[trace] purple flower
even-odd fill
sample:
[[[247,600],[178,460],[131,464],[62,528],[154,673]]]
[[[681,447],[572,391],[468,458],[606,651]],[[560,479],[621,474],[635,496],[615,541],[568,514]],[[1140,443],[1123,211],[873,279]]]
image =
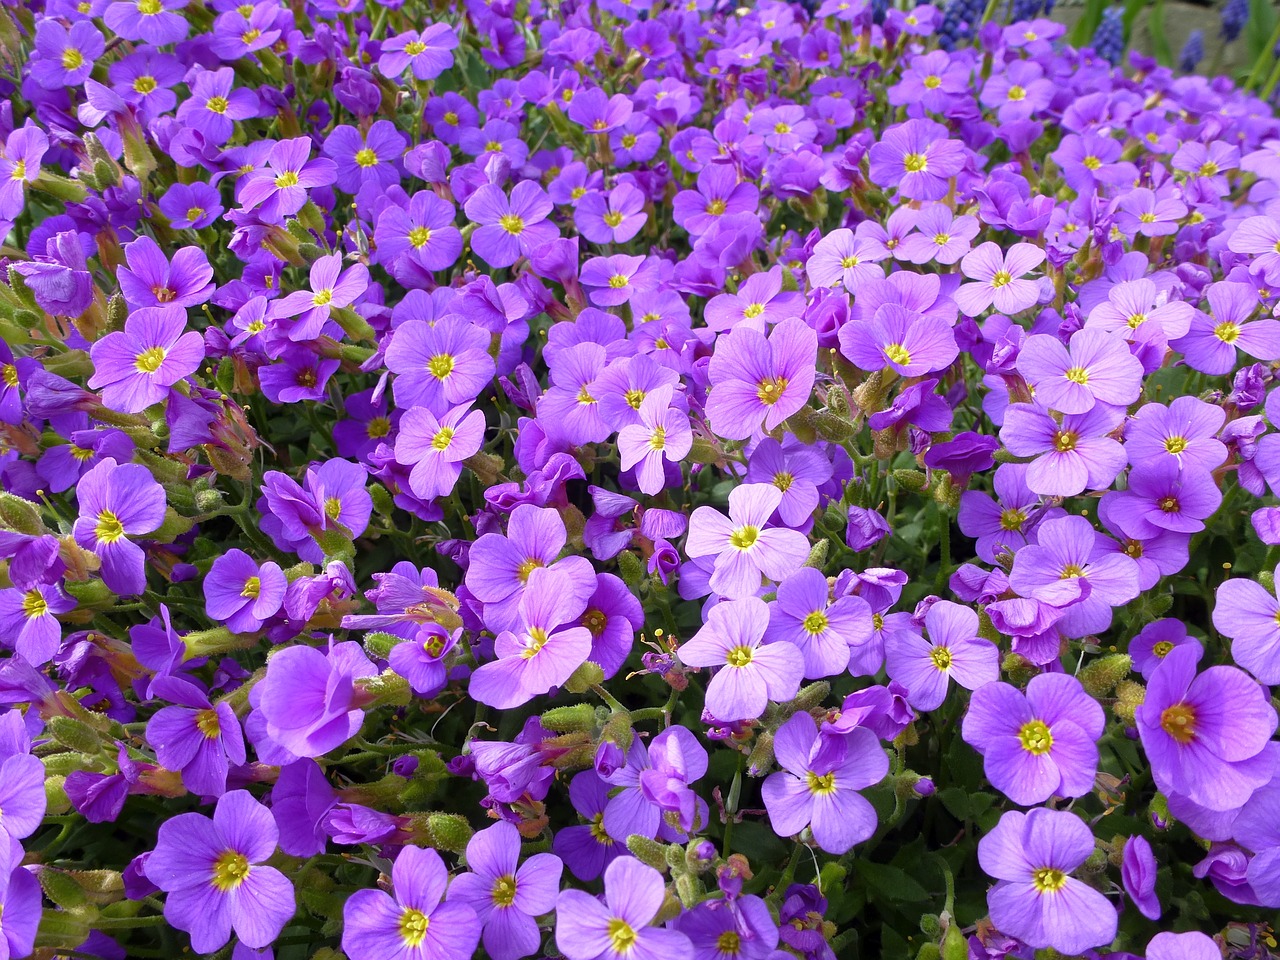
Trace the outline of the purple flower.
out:
[[[817,335],[801,318],[793,317],[779,323],[767,339],[759,329],[740,325],[718,340],[708,370],[712,388],[706,403],[707,419],[717,435],[734,440],[747,438],[760,429],[772,430],[807,404],[813,388],[817,347]]]
[[[862,370],[875,371],[890,368],[904,377],[915,377],[949,367],[958,355],[958,348],[950,324],[938,317],[920,314],[894,303],[887,303],[878,307],[870,320],[856,320],[843,326],[839,331],[840,352]]]
[[[208,301],[214,290],[213,269],[203,251],[196,247],[182,247],[175,252],[171,263],[154,239],[144,235],[126,245],[124,249],[127,265],[117,271],[121,292],[131,307],[188,308]]]
[[[999,678],[999,652],[993,643],[978,637],[978,616],[972,609],[943,599],[929,607],[924,624],[929,636],[927,640],[910,629],[901,629],[887,635],[885,646],[887,672],[891,678],[907,688],[907,701],[917,710],[935,710],[945,700],[950,677],[967,690],[975,690]]]
[[[129,537],[147,535],[160,527],[165,517],[166,503],[164,491],[144,466],[137,464],[119,464],[114,459],[106,458],[81,478],[77,488],[79,515],[73,531],[76,542],[82,547],[95,553],[101,559],[101,577],[107,587],[119,594],[134,595],[142,593],[146,585],[145,554]]]
[[[47,809],[47,801],[44,790],[44,775],[40,759],[24,751],[6,756],[0,763],[0,821],[0,847],[7,847],[19,840],[27,838],[40,828]],[[0,868],[0,877],[5,872]]]
[[[1214,514],[1222,502],[1222,495],[1212,475],[1196,467],[1181,468],[1171,457],[1163,457],[1129,473],[1128,490],[1110,494],[1117,508],[1123,511],[1125,532],[1142,539],[1157,536],[1162,530],[1189,534],[1205,530],[1205,520]]]
[[[89,20],[76,21],[69,29],[53,18],[42,18],[36,23],[35,42],[35,56],[30,65],[31,76],[39,86],[47,90],[59,90],[64,87],[77,87],[84,83],[93,69],[95,60],[103,54],[105,47],[104,37]]]
[[[1142,914],[1154,922],[1160,919],[1161,909],[1155,890],[1157,871],[1157,865],[1149,840],[1139,835],[1128,837],[1124,845],[1121,868],[1123,886],[1130,899]]]
[[[1235,662],[1250,672],[1261,682],[1271,685],[1280,684],[1280,600],[1255,580],[1240,577],[1227,580],[1218,587],[1212,614],[1213,626],[1224,636],[1232,640],[1231,655]]]
[[[609,257],[593,257],[583,265],[580,275],[580,283],[588,292],[588,297],[592,303],[603,307],[618,306],[629,301],[636,292],[653,289],[654,272],[647,264],[645,257],[620,255]]]
[[[307,203],[309,190],[334,183],[337,175],[337,165],[327,158],[310,159],[312,142],[308,136],[275,142],[267,155],[265,166],[246,175],[238,186],[237,198],[244,210],[257,209],[260,217],[267,222],[276,223],[298,212]]]
[[[626,470],[636,469],[636,481],[641,491],[649,495],[657,495],[666,486],[665,463],[679,465],[692,447],[693,438],[688,416],[679,409],[671,407],[672,391],[670,386],[660,386],[647,394],[641,403],[638,412],[641,423],[624,425],[619,432],[617,441],[621,469]]]
[[[1280,321],[1268,318],[1249,321],[1259,306],[1258,292],[1253,284],[1223,281],[1211,284],[1205,293],[1213,317],[1197,312],[1192,316],[1190,328],[1184,336],[1171,342],[1170,346],[1184,354],[1188,365],[1198,371],[1212,375],[1228,374],[1237,366],[1237,348],[1254,359],[1270,362],[1280,358]]]
[[[1095,842],[1090,828],[1073,813],[1040,808],[1024,813],[1013,811],[1004,813],[996,827],[979,841],[978,854],[982,870],[999,882],[987,893],[991,920],[1000,931],[1038,949],[1050,947],[1066,955],[1077,955],[1092,947],[1108,944],[1115,937],[1117,926],[1116,910],[1103,894],[1070,875],[1094,852]]]
[[[805,678],[816,679],[844,673],[849,664],[849,648],[869,642],[873,630],[871,609],[864,599],[854,596],[842,596],[831,602],[829,583],[819,570],[803,567],[779,583],[776,601],[769,605],[769,624],[765,636],[770,643],[787,642],[800,650],[804,660]]]
[[[1226,414],[1222,407],[1207,403],[1194,396],[1182,396],[1174,399],[1167,407],[1157,403],[1144,404],[1126,425],[1124,445],[1131,465],[1144,468],[1158,460],[1170,458],[1185,469],[1213,471],[1227,459],[1227,448],[1217,437],[1225,422]]]
[[[1222,952],[1217,942],[1204,933],[1194,931],[1183,933],[1163,932],[1155,935],[1148,944],[1145,952],[1146,960],[1220,960]]]
[[[481,939],[480,925],[474,910],[465,903],[444,900],[448,877],[447,869],[436,850],[407,845],[399,852],[392,869],[393,895],[378,889],[360,889],[349,897],[343,907],[342,951],[352,960],[381,960],[394,957],[398,960],[452,960],[473,955]]]
[[[797,292],[783,290],[783,274],[781,266],[776,266],[769,271],[753,274],[745,280],[735,293],[726,293],[715,296],[706,304],[705,319],[709,328],[719,331],[730,329],[743,320],[756,320],[768,324],[775,324],[789,317],[801,315],[804,309],[803,295]]]
[[[640,190],[624,181],[605,194],[598,191],[587,192],[577,204],[574,213],[574,222],[582,236],[597,244],[624,243],[634,238],[647,221],[649,215],[644,211],[646,197]]]
[[[1027,469],[1026,484],[1033,492],[1046,496],[1069,497],[1090,490],[1105,490],[1126,465],[1127,459],[1123,446],[1108,435],[1124,420],[1124,409],[1100,403],[1084,414],[1068,414],[1058,421],[1041,404],[1012,404],[1006,411],[999,437],[1013,455],[1037,457]]]
[[[1097,701],[1087,694],[1075,676],[1045,673],[1032,678],[1024,694],[1008,683],[998,682],[983,685],[973,692],[962,726],[962,738],[984,756],[984,769],[990,783],[1019,805],[1039,804],[1054,796],[1081,797],[1092,791],[1098,762],[1097,742],[1105,727],[1105,716]]]
[[[381,44],[381,55],[378,61],[378,71],[390,79],[398,79],[406,69],[411,69],[415,80],[433,80],[452,67],[454,62],[452,51],[458,46],[459,41],[453,27],[446,23],[429,24],[422,32],[411,30],[387,39]]]
[[[0,589],[0,639],[33,666],[42,666],[50,661],[59,650],[62,640],[62,627],[55,615],[70,612],[78,605],[58,584],[34,583],[24,588]]]
[[[1139,595],[1138,569],[1134,560],[1125,554],[1107,550],[1104,541],[1085,517],[1067,516],[1043,521],[1036,529],[1036,542],[1017,550],[1009,580],[1010,587],[1020,595],[1066,609],[1058,627],[1067,637],[1079,637],[1103,631],[1111,625],[1113,608],[1122,606]]]
[[[296,757],[318,757],[334,749],[355,735],[365,719],[360,696],[354,684],[356,679],[375,675],[378,671],[354,642],[338,643],[328,654],[311,647],[296,645],[277,649],[269,660],[265,678],[254,690],[258,695],[257,705],[269,736]]]
[[[171,677],[160,677],[151,685],[150,694],[173,703],[156,712],[147,724],[146,739],[156,753],[157,760],[168,770],[181,771],[184,785],[195,794],[219,796],[225,792],[229,767],[242,765],[246,759],[243,734],[238,720],[230,705],[224,702],[213,704],[206,693],[192,683]]]
[[[471,676],[469,691],[474,700],[502,710],[515,708],[564,684],[591,653],[592,633],[580,624],[590,590],[584,595],[576,575],[581,569],[575,566],[551,570],[540,567],[531,569],[517,609],[517,621],[498,635],[494,642],[495,660],[481,665]],[[477,562],[473,546],[470,570]]]
[[[295,318],[292,323],[286,325],[288,339],[296,342],[313,340],[319,337],[334,310],[348,307],[363,295],[370,285],[369,269],[358,262],[343,271],[342,267],[343,259],[339,253],[317,258],[309,270],[310,289],[296,291],[272,303],[269,309],[272,319]]]
[[[769,436],[756,445],[750,456],[745,482],[749,484],[768,483],[778,488],[783,495],[777,510],[778,515],[784,525],[802,528],[820,503],[819,487],[831,479],[833,469],[830,460],[817,448],[791,444],[785,447]]]
[[[1164,618],[1148,624],[1131,640],[1127,651],[1132,660],[1132,667],[1148,679],[1171,650],[1178,646],[1199,643],[1194,638],[1188,635],[1185,624],[1176,618]],[[1276,612],[1280,612],[1279,604]]]
[[[1263,749],[1277,728],[1277,716],[1264,689],[1237,667],[1214,666],[1197,675],[1196,666],[1201,654],[1199,646],[1185,645],[1171,650],[1151,676],[1144,702],[1136,711],[1137,726],[1157,787],[1165,793],[1183,795],[1209,810],[1228,810],[1242,805],[1253,792],[1271,778],[1273,763]]]
[[[49,148],[49,139],[45,133],[33,125],[27,125],[12,131],[5,142],[0,163],[0,218],[14,221],[23,210],[25,203],[24,193],[26,185],[38,179],[41,169],[41,160]]]
[[[794,836],[808,825],[818,846],[828,853],[842,854],[874,834],[878,820],[873,806],[857,791],[878,784],[890,770],[887,756],[874,732],[863,726],[844,734],[822,733],[809,713],[797,713],[778,729],[774,742],[775,755],[781,771],[768,776],[761,789],[773,831],[782,837]]]
[[[211,819],[196,812],[177,815],[161,823],[157,842],[144,867],[147,878],[167,894],[163,912],[170,925],[190,933],[192,949],[198,953],[210,953],[225,945],[233,931],[240,943],[257,949],[271,944],[295,912],[293,885],[279,870],[263,864],[276,850],[279,833],[271,813],[247,792],[239,789],[221,796]]]
[[[868,152],[870,179],[883,188],[897,186],[901,196],[913,200],[942,200],[950,188],[950,179],[958,174],[964,166],[966,154],[963,142],[947,139],[947,128],[931,120],[909,120],[905,123],[888,127]]]
[[[177,120],[198,130],[213,144],[221,145],[227,142],[235,132],[235,122],[257,116],[261,107],[258,96],[253,90],[243,87],[233,89],[235,78],[234,68],[228,67],[212,70],[197,68],[192,79],[188,80],[192,94],[180,104],[176,114]],[[139,0],[140,4],[156,0]]]
[[[699,506],[692,513],[684,551],[689,558],[714,557],[714,565],[710,585],[712,590],[730,600],[755,596],[761,588],[761,575],[778,582],[807,560],[809,549],[808,538],[797,530],[765,527],[784,495],[773,484],[742,484],[730,491],[728,519],[711,506]]]
[[[1080,330],[1073,334],[1067,347],[1055,336],[1041,335],[1030,336],[1023,344],[1018,355],[1018,371],[1035,391],[1037,403],[1066,414],[1086,414],[1097,402],[1125,408],[1139,398],[1142,388],[1143,368],[1122,340],[1097,330]]]
[[[0,905],[6,917],[0,929],[0,946],[9,957],[19,958],[28,956],[32,953],[38,928],[41,923],[43,898],[39,882],[31,871],[21,866],[23,851],[17,843],[6,841],[0,843]]]
[[[650,926],[662,907],[666,894],[662,876],[654,869],[631,857],[620,857],[609,864],[604,873],[604,903],[582,890],[561,891],[557,900],[556,946],[568,960],[660,960],[688,953],[691,944],[681,932]]]
[[[111,333],[94,343],[90,349],[95,372],[88,382],[89,388],[102,389],[102,401],[108,407],[123,413],[138,413],[166,398],[172,385],[184,379],[198,369],[205,356],[203,338],[198,332],[186,331],[186,311],[175,305],[135,309],[125,322],[124,330]]]
[[[397,405],[405,409],[423,405],[437,416],[443,416],[450,408],[473,401],[493,378],[496,365],[488,352],[491,337],[483,328],[463,318],[451,314],[433,323],[423,320],[409,320],[397,328],[385,355],[388,368],[397,375],[393,388]]]
[[[510,267],[522,256],[528,256],[536,249],[556,239],[559,235],[558,228],[547,219],[553,208],[552,200],[535,181],[522,181],[514,187],[509,198],[497,184],[484,184],[468,198],[464,206],[467,217],[478,226],[471,238],[472,249],[493,268]]]
[[[203,583],[207,615],[216,622],[224,623],[232,633],[251,633],[260,630],[265,622],[277,614],[283,605],[287,584],[285,573],[274,561],[267,561],[260,566],[250,555],[233,547],[215,559]]]
[[[842,228],[831,232],[816,244],[805,268],[808,279],[813,287],[833,287],[840,283],[850,294],[856,294],[863,285],[884,279],[884,271],[877,262],[886,258],[883,246],[868,238],[857,237],[850,229]]]
[[[977,317],[993,304],[998,311],[1005,314],[1015,314],[1036,304],[1041,293],[1038,281],[1025,279],[1024,275],[1038,267],[1045,259],[1045,252],[1038,246],[1027,243],[1016,243],[1006,252],[1002,252],[998,244],[987,241],[967,254],[960,263],[964,276],[979,282],[962,285],[955,293],[955,300],[966,316]]]
[[[762,644],[769,617],[767,606],[755,596],[744,599],[722,601],[712,608],[703,627],[679,649],[680,660],[687,666],[719,668],[706,687],[706,710],[718,720],[726,722],[759,718],[770,701],[785,702],[795,695],[804,673],[804,658],[799,649],[788,642]]]
[[[461,473],[462,462],[478,452],[484,442],[485,420],[482,411],[469,410],[469,403],[450,410],[439,419],[426,407],[415,407],[407,411],[401,419],[395,443],[395,455],[397,463],[412,467],[408,484],[415,495],[425,500],[446,496],[452,491]]]
[[[708,232],[724,217],[742,213],[756,213],[759,201],[759,190],[754,184],[740,179],[735,163],[713,162],[703,167],[698,174],[697,189],[679,191],[672,202],[672,216],[676,223],[695,237]]]
[[[536,918],[551,912],[555,907],[563,865],[556,855],[545,853],[536,854],[519,865],[521,837],[515,826],[508,822],[500,822],[473,835],[466,847],[466,863],[470,871],[455,878],[449,889],[448,902],[461,902],[472,909],[483,928],[483,945],[493,960],[516,960],[537,953],[541,940]]]
[[[179,11],[187,6],[187,0],[119,0],[108,4],[102,14],[107,27],[127,40],[139,40],[155,46],[161,46],[181,41],[187,37],[189,28],[186,18]]]
[[[770,960],[784,955],[776,951],[779,940],[778,928],[764,900],[757,896],[748,895],[722,900],[709,899],[682,913],[676,920],[676,928],[688,937],[692,945],[694,960],[723,960],[727,956],[733,960]]]

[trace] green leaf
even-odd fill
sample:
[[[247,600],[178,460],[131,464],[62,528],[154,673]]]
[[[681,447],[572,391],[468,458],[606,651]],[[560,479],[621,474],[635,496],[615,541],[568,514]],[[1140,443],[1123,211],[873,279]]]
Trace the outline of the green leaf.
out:
[[[928,900],[930,896],[923,886],[898,867],[864,861],[855,861],[855,868],[863,878],[873,899],[883,899],[893,902],[920,902]]]
[[[1077,48],[1089,45],[1102,19],[1103,12],[1109,4],[1109,0],[1087,0],[1083,14],[1072,30],[1069,43]]]
[[[938,792],[937,796],[947,811],[959,821],[967,821],[970,817],[970,797],[969,792],[959,787],[950,787]]]
[[[1151,8],[1148,20],[1148,28],[1151,38],[1153,53],[1158,63],[1163,66],[1170,67],[1174,65],[1174,57],[1169,44],[1164,24],[1164,0],[1158,0]]]
[[[1249,17],[1244,30],[1244,35],[1249,62],[1256,62],[1260,56],[1266,55],[1269,61],[1272,53],[1267,49],[1268,43],[1275,28],[1277,16],[1272,3],[1267,0],[1250,0],[1249,9]]]

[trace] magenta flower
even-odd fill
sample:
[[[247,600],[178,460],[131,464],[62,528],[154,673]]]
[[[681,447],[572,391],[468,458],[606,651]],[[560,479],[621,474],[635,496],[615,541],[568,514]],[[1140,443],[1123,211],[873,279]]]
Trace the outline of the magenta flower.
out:
[[[466,848],[466,863],[470,872],[457,876],[449,887],[447,902],[460,902],[470,907],[483,928],[483,944],[489,956],[496,960],[520,960],[537,952],[541,942],[537,918],[550,913],[555,907],[563,865],[559,857],[548,853],[537,853],[520,865],[521,835],[513,823],[501,821],[471,836]]]
[[[1117,919],[1115,908],[1101,892],[1069,875],[1094,853],[1095,839],[1088,826],[1075,813],[1039,808],[1026,813],[1011,811],[1004,813],[996,827],[980,840],[977,850],[981,869],[999,882],[987,893],[991,920],[1001,932],[1038,949],[1050,947],[1065,955],[1078,955],[1093,947],[1109,944],[1116,935]]]
[[[247,792],[239,789],[221,796],[211,819],[199,813],[180,814],[161,823],[156,845],[143,867],[146,877],[167,894],[163,914],[172,927],[189,932],[195,953],[211,953],[225,945],[233,932],[240,943],[252,948],[268,947],[295,913],[293,884],[277,869],[263,864],[276,850],[279,832],[271,813]]]
[[[840,328],[839,337],[841,353],[862,370],[873,371],[891,368],[903,377],[916,377],[949,367],[959,353],[951,325],[936,316],[922,315],[893,302],[879,306],[870,320],[855,320]]]
[[[615,859],[604,871],[604,903],[581,890],[563,890],[557,900],[556,946],[568,960],[658,960],[687,955],[691,947],[685,934],[652,925],[665,899],[665,884],[657,870],[629,856]]]
[[[778,729],[774,742],[775,757],[781,770],[767,777],[761,789],[773,831],[781,837],[792,837],[808,826],[818,847],[831,854],[843,854],[872,835],[878,825],[875,809],[858,791],[879,783],[889,772],[888,758],[876,735],[868,727],[857,727],[844,734],[821,731],[809,713],[797,713]]]
[[[947,129],[935,121],[915,119],[887,128],[868,152],[870,178],[877,185],[885,188],[897,186],[901,196],[913,200],[942,200],[950,188],[950,179],[958,174],[964,166],[966,154],[962,141],[947,139]]]
[[[1078,515],[1043,520],[1035,529],[1035,541],[1016,551],[1008,585],[1019,594],[1066,610],[1057,626],[1067,637],[1079,637],[1105,630],[1111,625],[1113,608],[1123,606],[1139,594],[1138,566],[1130,556],[1107,547],[1088,520]]]
[[[481,928],[474,910],[464,902],[444,901],[448,878],[447,869],[436,850],[406,845],[395,859],[391,876],[394,895],[379,889],[360,889],[349,897],[343,907],[342,951],[352,960],[452,960],[473,955],[480,942]]]
[[[1272,777],[1273,757],[1263,750],[1277,728],[1277,717],[1266,690],[1237,667],[1214,666],[1197,675],[1196,666],[1202,654],[1198,645],[1183,645],[1170,650],[1152,675],[1143,704],[1136,711],[1137,726],[1157,787],[1167,794],[1179,794],[1210,810],[1221,811],[1237,808]]]
[[[556,239],[560,232],[547,218],[553,210],[553,202],[537,182],[525,180],[515,185],[509,198],[497,184],[486,184],[478,188],[463,205],[468,218],[478,226],[470,240],[475,253],[495,268],[510,267],[522,256],[528,256],[536,249]]]
[[[935,710],[946,698],[950,677],[965,689],[974,690],[999,679],[999,652],[993,643],[978,637],[978,615],[969,608],[950,601],[940,600],[931,605],[925,616],[926,639],[910,629],[897,630],[885,638],[886,670],[891,678],[906,687],[908,704],[922,711]]]
[[[1012,404],[1006,411],[1000,437],[1008,451],[1016,456],[1035,456],[1026,474],[1026,484],[1033,492],[1046,496],[1074,496],[1086,490],[1105,490],[1126,466],[1127,458],[1122,444],[1108,436],[1123,421],[1125,409],[1104,404],[1095,405],[1088,413],[1063,416],[1060,423],[1042,405],[1034,404]]]
[[[1064,346],[1057,337],[1045,335],[1030,336],[1022,345],[1017,362],[1018,371],[1035,391],[1036,401],[1051,409],[1067,414],[1086,414],[1097,402],[1125,408],[1138,399],[1142,389],[1143,368],[1140,361],[1132,355],[1123,340],[1097,330],[1080,330],[1073,334],[1068,345]]]
[[[90,353],[95,372],[88,382],[90,388],[101,389],[103,405],[123,413],[137,413],[167,398],[170,387],[195,372],[205,357],[203,337],[197,332],[186,330],[186,311],[176,306],[162,306],[134,310],[126,321],[123,331],[111,332],[91,346]]]
[[[101,561],[101,578],[108,588],[119,594],[134,595],[142,593],[146,586],[145,553],[128,537],[145,535],[156,530],[164,522],[166,506],[165,492],[144,466],[137,464],[119,464],[113,458],[106,458],[82,477],[77,485],[79,516],[73,528],[74,539],[83,548],[94,552]]]
[[[646,395],[638,410],[641,423],[622,426],[617,440],[621,469],[626,470],[636,469],[636,481],[641,491],[651,496],[659,493],[666,485],[665,463],[669,462],[678,466],[691,449],[693,438],[688,416],[681,410],[671,407],[672,390],[670,386],[660,386]]]
[[[1232,641],[1231,654],[1234,661],[1254,675],[1260,682],[1270,685],[1280,684],[1280,602],[1274,594],[1253,579],[1237,577],[1225,581],[1218,587],[1212,617],[1214,628]]]
[[[1045,251],[1032,243],[1016,243],[1005,253],[995,242],[985,242],[965,256],[960,263],[965,276],[977,282],[962,285],[953,296],[964,315],[977,317],[994,304],[997,311],[1006,314],[1014,314],[1034,306],[1040,298],[1040,284],[1035,280],[1025,279],[1025,275],[1045,261]]]
[[[786,642],[762,644],[768,620],[768,610],[764,602],[754,596],[739,600],[723,601],[712,608],[702,628],[678,649],[680,658],[686,666],[719,668],[707,686],[706,710],[717,719],[725,722],[754,719],[762,715],[769,701],[785,702],[796,694],[804,672],[804,658],[798,648]]]
[[[273,319],[297,318],[285,326],[289,340],[297,342],[314,340],[319,337],[333,310],[350,306],[366,292],[370,282],[368,268],[359,263],[342,270],[343,257],[340,253],[318,258],[311,266],[309,273],[310,289],[293,292],[271,304],[270,314]]]
[[[1075,676],[1045,673],[1033,677],[1024,693],[1009,684],[1001,682],[987,683],[974,691],[962,726],[962,738],[983,755],[986,775],[993,785],[1016,803],[1023,805],[1039,804],[1054,796],[1081,797],[1093,789],[1098,762],[1097,742],[1105,729],[1105,716],[1097,701],[1087,694]]]
[[[779,582],[806,561],[809,551],[808,538],[797,530],[765,527],[781,501],[782,492],[773,484],[741,484],[729,493],[729,518],[709,505],[696,507],[691,516],[685,550],[690,559],[705,557],[714,558],[710,584],[712,590],[729,600],[755,596],[760,589],[762,576]]]
[[[477,701],[502,710],[513,709],[564,684],[591,653],[592,633],[580,623],[589,593],[573,582],[580,568],[576,567],[550,570],[539,567],[531,570],[517,610],[518,618],[511,628],[500,633],[493,644],[497,659],[481,665],[470,678],[469,693]]]
[[[395,444],[395,455],[397,463],[412,467],[408,482],[415,495],[425,500],[446,496],[452,491],[461,473],[462,462],[477,453],[484,443],[485,419],[482,411],[469,409],[469,403],[450,410],[439,419],[426,407],[415,407],[406,411],[400,422]]]
[[[735,440],[748,438],[759,429],[772,430],[807,404],[813,387],[818,336],[801,318],[793,317],[779,323],[768,338],[760,330],[745,326],[735,327],[729,334],[718,339],[708,370],[712,388],[706,403],[706,413],[710,426],[719,436]]]

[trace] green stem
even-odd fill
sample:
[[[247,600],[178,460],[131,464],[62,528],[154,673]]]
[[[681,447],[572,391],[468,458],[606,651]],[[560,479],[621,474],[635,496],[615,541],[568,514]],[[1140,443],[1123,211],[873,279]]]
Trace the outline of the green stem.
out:
[[[1261,78],[1264,65],[1273,58],[1276,45],[1280,43],[1280,23],[1277,24],[1266,44],[1259,54],[1250,73],[1243,86],[1244,91],[1252,90],[1254,86]]]

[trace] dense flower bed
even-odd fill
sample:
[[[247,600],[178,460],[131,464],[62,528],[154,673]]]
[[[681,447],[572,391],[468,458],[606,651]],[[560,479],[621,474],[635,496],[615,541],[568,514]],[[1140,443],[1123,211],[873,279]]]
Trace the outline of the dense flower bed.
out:
[[[1071,49],[1034,3],[922,5],[631,0],[434,3],[349,0],[49,0],[5,8],[0,23],[0,216],[6,237],[0,328],[0,956],[314,958],[654,960],[1102,955],[1168,960],[1268,957],[1280,894],[1280,749],[1272,685],[1279,685],[1280,435],[1280,123],[1262,100],[1222,79],[1179,76],[1140,57]]]

